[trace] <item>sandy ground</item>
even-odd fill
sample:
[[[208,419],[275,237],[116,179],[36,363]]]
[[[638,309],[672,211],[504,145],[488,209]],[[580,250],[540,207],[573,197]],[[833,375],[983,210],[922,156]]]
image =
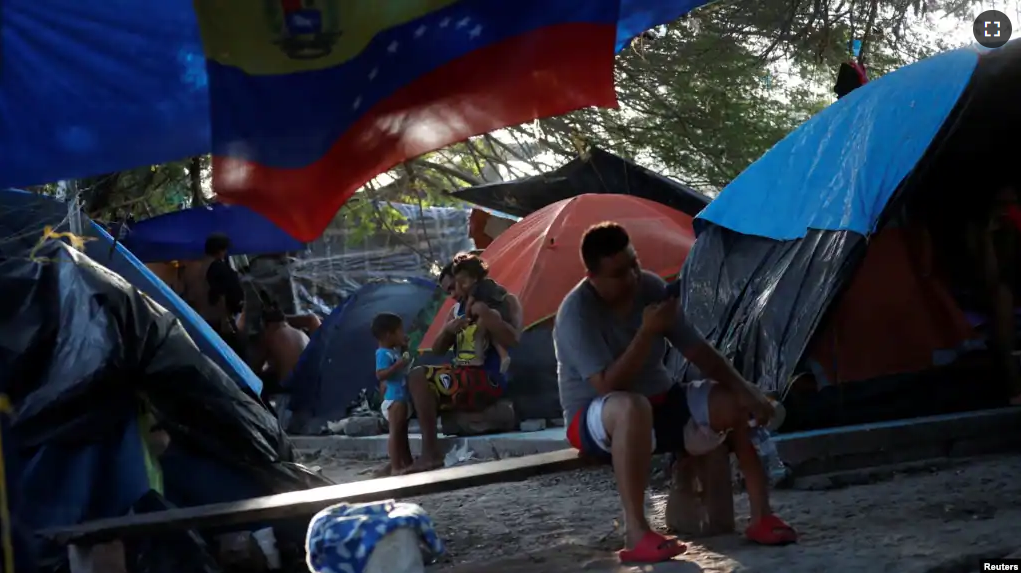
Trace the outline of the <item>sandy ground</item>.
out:
[[[646,568],[620,567],[612,552],[620,548],[619,511],[613,478],[608,469],[598,468],[408,500],[422,505],[433,517],[449,554],[430,570],[448,573],[479,573],[495,571],[516,573],[592,571],[596,572],[677,573],[751,571],[783,573],[896,572],[977,572],[980,557],[1002,557],[1021,547],[1021,455],[1017,456],[923,464],[882,471],[862,472],[801,480],[794,490],[774,491],[774,510],[802,532],[802,543],[782,549],[751,546],[735,534],[692,543],[683,561]],[[367,470],[379,462],[321,459],[311,462],[323,466],[324,473],[339,482],[368,479]],[[662,526],[668,484],[655,475],[648,507],[655,525]],[[748,502],[743,494],[736,495],[738,517],[746,515]]]

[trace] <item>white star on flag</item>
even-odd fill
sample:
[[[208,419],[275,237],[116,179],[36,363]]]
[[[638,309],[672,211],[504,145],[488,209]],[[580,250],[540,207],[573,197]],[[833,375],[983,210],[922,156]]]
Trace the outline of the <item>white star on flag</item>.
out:
[[[374,67],[369,73],[368,78],[370,81],[374,80],[378,73],[379,72],[378,67]]]
[[[461,28],[465,27],[470,23],[470,19],[469,17],[465,17],[458,22],[457,21],[456,28]]]
[[[415,30],[414,35],[415,38],[421,38],[424,34],[428,28],[424,25],[421,26]]]
[[[356,97],[353,103],[352,108],[354,110],[356,110],[361,106],[362,100],[360,96]]]
[[[398,50],[399,44],[396,40],[393,40],[389,45],[387,49],[388,53],[394,54]]]
[[[445,17],[439,24],[439,27],[444,28],[445,28],[449,25],[451,20],[449,17]]]
[[[469,37],[473,39],[478,37],[481,33],[482,31],[482,27],[481,25],[477,25],[469,32]]]

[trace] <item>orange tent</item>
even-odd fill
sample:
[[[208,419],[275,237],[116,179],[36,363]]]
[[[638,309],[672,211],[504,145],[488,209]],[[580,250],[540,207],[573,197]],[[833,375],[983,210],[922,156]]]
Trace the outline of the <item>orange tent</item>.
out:
[[[586,194],[553,203],[526,217],[498,236],[482,254],[490,269],[490,277],[502,285],[519,298],[524,312],[524,325],[528,328],[554,316],[563,298],[586,275],[580,256],[580,241],[585,230],[592,225],[604,221],[614,221],[627,228],[644,268],[664,277],[677,275],[695,239],[691,217],[661,204],[632,196],[608,194]],[[449,314],[454,303],[448,299],[425,335],[420,348],[430,348]]]

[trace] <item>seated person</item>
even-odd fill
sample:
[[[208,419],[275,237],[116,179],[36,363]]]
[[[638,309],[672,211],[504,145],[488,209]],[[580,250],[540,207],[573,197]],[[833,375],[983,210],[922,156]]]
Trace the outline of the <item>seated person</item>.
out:
[[[408,387],[420,425],[422,438],[422,454],[406,472],[426,471],[443,466],[443,455],[437,441],[437,410],[480,411],[493,405],[505,395],[507,379],[500,370],[500,356],[494,346],[513,347],[519,342],[522,328],[522,311],[520,303],[514,295],[508,293],[505,298],[506,319],[499,312],[484,305],[475,305],[473,322],[466,316],[468,293],[455,282],[452,262],[440,272],[440,286],[457,302],[431,349],[434,354],[445,354],[452,346],[454,350],[453,363],[448,365],[414,367],[409,374]]]
[[[570,443],[584,454],[611,459],[625,516],[626,548],[618,554],[623,562],[653,563],[667,560],[687,550],[678,540],[653,531],[645,515],[644,503],[653,452],[695,456],[707,454],[726,442],[734,452],[745,477],[752,519],[745,533],[748,538],[761,544],[776,545],[795,542],[798,534],[770,511],[766,473],[750,437],[750,418],[764,425],[773,413],[773,406],[757,387],[749,383],[687,321],[677,299],[660,277],[642,270],[625,228],[610,222],[592,226],[582,238],[581,253],[588,275],[563,300],[556,317],[554,337],[561,400]],[[662,361],[667,340],[708,379],[682,385],[671,379]]]
[[[1013,353],[1016,344],[1015,319],[1015,292],[1017,284],[1018,228],[1021,218],[1016,190],[1009,185],[1001,187],[989,200],[973,202],[966,209],[955,211],[949,220],[938,220],[933,231],[934,251],[941,254],[955,297],[974,325],[987,329],[988,341],[995,365],[1006,385],[1006,393],[1011,404],[1021,405],[1021,370]]]
[[[488,265],[478,255],[470,254],[461,254],[454,258],[452,270],[455,281],[462,292],[467,293],[465,304],[465,315],[470,321],[475,322],[478,315],[488,308],[498,311],[502,317],[506,318],[506,300],[508,293],[506,289],[488,277]],[[493,346],[500,358],[500,372],[505,374],[509,368],[510,358],[507,349],[495,342]]]
[[[308,335],[288,324],[283,313],[276,307],[267,307],[263,314],[263,331],[253,355],[252,367],[264,382],[263,397],[283,391],[283,384],[290,375],[309,342]]]

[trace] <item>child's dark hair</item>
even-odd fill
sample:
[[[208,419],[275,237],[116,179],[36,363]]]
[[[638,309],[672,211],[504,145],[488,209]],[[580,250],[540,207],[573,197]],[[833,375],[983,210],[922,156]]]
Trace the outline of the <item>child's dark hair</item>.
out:
[[[382,340],[387,335],[395,331],[401,327],[403,323],[401,317],[393,313],[384,312],[376,315],[372,322],[371,328],[372,334],[377,341]]]
[[[479,255],[468,253],[460,253],[454,257],[452,265],[452,273],[455,275],[462,272],[477,280],[483,280],[488,274],[488,265]]]

